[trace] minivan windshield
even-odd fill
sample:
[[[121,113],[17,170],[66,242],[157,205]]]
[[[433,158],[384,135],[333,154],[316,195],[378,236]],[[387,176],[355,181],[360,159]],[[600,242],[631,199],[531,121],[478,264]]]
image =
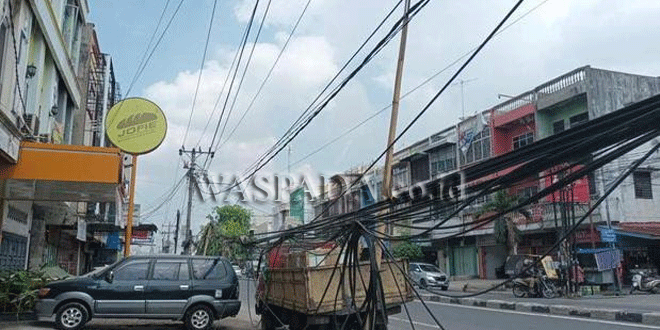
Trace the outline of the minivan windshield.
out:
[[[426,264],[421,264],[419,265],[422,270],[422,271],[429,272],[436,272],[440,273],[441,271],[436,267],[432,265]]]
[[[107,265],[95,268],[95,269],[85,274],[81,275],[81,277],[95,277],[111,267],[117,264],[119,261],[112,264]]]

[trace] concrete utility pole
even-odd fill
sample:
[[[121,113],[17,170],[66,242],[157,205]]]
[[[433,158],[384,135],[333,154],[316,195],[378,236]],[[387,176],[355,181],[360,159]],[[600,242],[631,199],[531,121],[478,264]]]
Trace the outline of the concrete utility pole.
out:
[[[166,254],[172,253],[171,252],[171,246],[170,235],[176,233],[171,228],[175,226],[171,223],[169,223],[165,225],[162,226],[167,229],[160,234],[163,236],[162,241],[162,248],[161,253]]]
[[[179,151],[179,155],[188,154],[190,155],[191,161],[188,166],[184,165],[184,168],[188,169],[187,175],[188,177],[188,203],[187,207],[186,230],[185,234],[186,238],[183,245],[184,250],[183,254],[187,255],[191,254],[192,242],[191,218],[192,210],[192,198],[194,191],[194,187],[195,183],[194,180],[195,176],[194,172],[196,167],[196,160],[198,156],[206,154],[210,155],[211,159],[214,155],[214,152],[208,151],[202,151],[201,147],[197,150],[193,148],[190,150],[186,150],[183,146]]]

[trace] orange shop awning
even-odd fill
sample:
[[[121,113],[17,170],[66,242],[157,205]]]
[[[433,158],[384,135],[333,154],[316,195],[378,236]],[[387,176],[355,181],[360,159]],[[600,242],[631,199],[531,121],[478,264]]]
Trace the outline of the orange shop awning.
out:
[[[115,202],[122,179],[122,155],[120,150],[116,148],[48,144],[44,143],[21,142],[18,164],[0,164],[0,180],[6,180],[7,190],[4,199],[25,200],[62,201]]]

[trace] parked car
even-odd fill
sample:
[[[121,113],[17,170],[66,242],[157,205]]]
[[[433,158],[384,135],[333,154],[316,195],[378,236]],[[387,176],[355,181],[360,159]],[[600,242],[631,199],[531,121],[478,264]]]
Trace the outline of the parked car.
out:
[[[420,286],[424,288],[429,287],[439,287],[443,290],[447,290],[449,286],[449,280],[448,276],[437,267],[431,264],[423,263],[410,263],[410,275],[413,281]]]
[[[91,318],[144,318],[182,320],[189,330],[202,330],[211,329],[214,320],[237,315],[241,305],[239,298],[239,282],[230,262],[223,257],[167,256],[141,256],[129,257],[105,268],[79,277],[50,283],[40,290],[35,309],[40,320],[54,320],[57,328],[64,330],[76,330],[82,328]]]

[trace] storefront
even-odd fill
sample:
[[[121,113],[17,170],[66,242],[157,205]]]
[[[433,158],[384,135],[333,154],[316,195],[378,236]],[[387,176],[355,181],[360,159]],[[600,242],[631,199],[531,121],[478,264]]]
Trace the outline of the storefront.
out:
[[[659,274],[660,266],[660,223],[650,222],[632,222],[628,223],[620,223],[611,227],[616,235],[616,246],[622,250],[623,256],[622,264],[624,272],[624,283],[629,282],[631,271],[636,270],[646,271],[649,274]]]
[[[476,244],[476,240],[474,236],[455,239],[449,240],[448,257],[448,267],[450,276],[461,277],[478,277],[478,250]]]
[[[0,203],[0,230],[9,239],[0,241],[0,269],[24,269],[28,267],[37,267],[47,264],[58,264],[74,275],[79,273],[84,263],[83,248],[86,241],[86,233],[78,234],[79,227],[85,225],[81,215],[79,202],[106,202],[119,203],[123,200],[121,187],[123,170],[122,155],[119,149],[29,142],[22,142],[17,163],[0,162],[0,180],[2,203]]]

